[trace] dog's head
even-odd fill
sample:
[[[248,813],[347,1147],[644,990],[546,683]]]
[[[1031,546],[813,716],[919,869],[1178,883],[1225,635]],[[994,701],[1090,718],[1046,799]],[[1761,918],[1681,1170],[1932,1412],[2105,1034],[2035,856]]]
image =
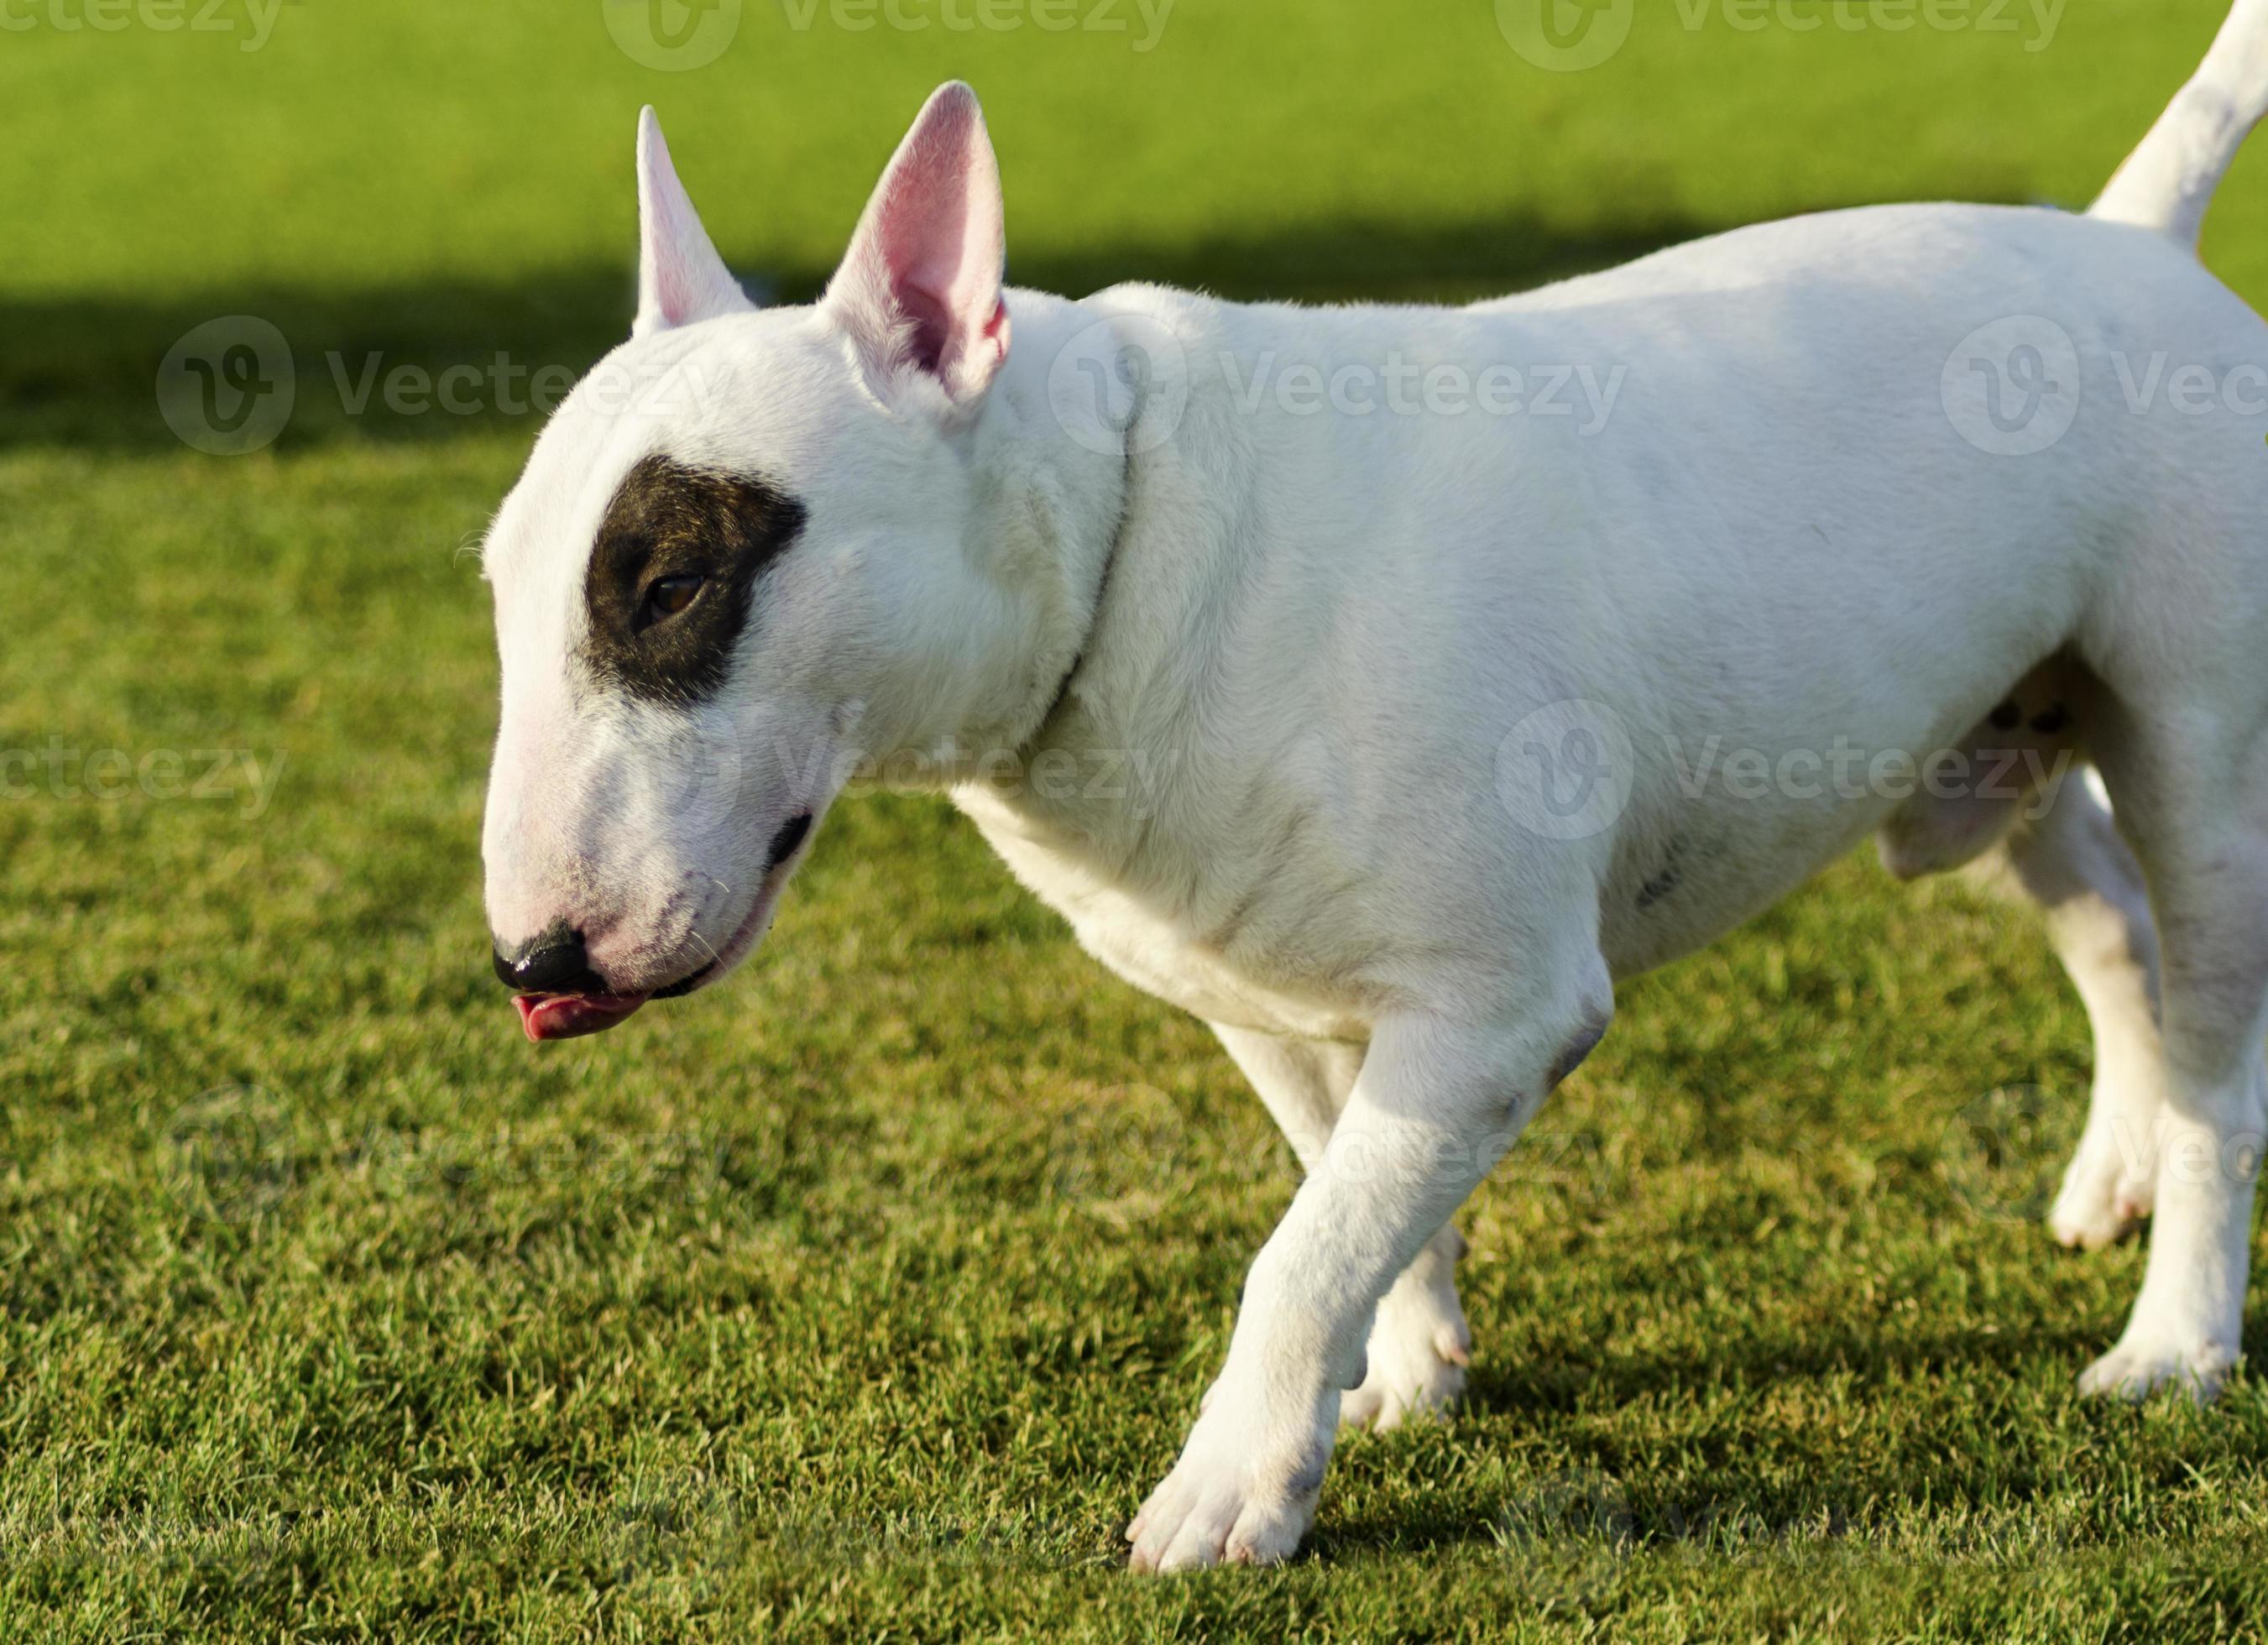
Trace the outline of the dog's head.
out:
[[[487,899],[498,973],[515,990],[530,1038],[559,1038],[613,1025],[651,997],[684,993],[721,976],[756,945],[828,804],[864,760],[950,738],[997,684],[969,659],[1015,652],[1017,613],[964,547],[977,500],[967,442],[1009,347],[1001,196],[996,164],[974,94],[955,84],[933,95],[891,162],[823,298],[808,307],[756,310],[725,268],[678,180],[651,110],[639,128],[640,297],[634,332],[563,403],[490,529],[483,557],[496,601],[504,696],[484,830]]]

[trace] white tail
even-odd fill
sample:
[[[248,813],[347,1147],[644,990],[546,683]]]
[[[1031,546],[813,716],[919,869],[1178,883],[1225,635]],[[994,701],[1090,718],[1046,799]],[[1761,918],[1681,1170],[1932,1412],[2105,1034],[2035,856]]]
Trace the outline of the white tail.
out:
[[[2237,0],[2203,63],[2114,177],[2089,213],[2096,217],[2154,229],[2194,248],[2212,198],[2248,135],[2268,112],[2268,0]]]

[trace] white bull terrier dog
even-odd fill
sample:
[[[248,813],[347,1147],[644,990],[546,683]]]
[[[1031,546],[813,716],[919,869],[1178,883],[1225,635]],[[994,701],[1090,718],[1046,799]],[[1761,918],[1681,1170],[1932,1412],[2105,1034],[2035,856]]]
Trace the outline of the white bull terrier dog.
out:
[[[1970,866],[2038,905],[2096,1024],[2093,1112],[2051,1221],[2064,1243],[2093,1247],[2154,1216],[2147,1274],[2124,1337],[2080,1379],[2087,1393],[2213,1392],[2239,1360],[2268,1017],[2268,327],[2194,259],[2209,196],[2268,100],[2268,0],[2240,0],[2205,63],[2088,214],[1948,204],[1849,210],[1742,230],[1523,297],[1462,309],[1243,305],[1137,284],[1076,301],[1004,286],[1003,195],[976,99],[959,84],[936,92],[891,160],[821,300],[758,312],[711,248],[648,111],[638,136],[642,285],[633,334],[562,405],[488,536],[504,680],[484,853],[497,965],[534,1039],[585,1033],[722,978],[758,944],[829,802],[861,774],[925,772],[1113,970],[1211,1023],[1295,1144],[1305,1181],[1252,1267],[1226,1359],[1175,1465],[1128,1530],[1137,1569],[1282,1561],[1301,1543],[1343,1420],[1388,1424],[1454,1399],[1469,1352],[1451,1217],[1609,1024],[1616,983],[1710,943],[1874,833],[1901,875]],[[1138,794],[1089,778],[1101,755],[1149,774]]]

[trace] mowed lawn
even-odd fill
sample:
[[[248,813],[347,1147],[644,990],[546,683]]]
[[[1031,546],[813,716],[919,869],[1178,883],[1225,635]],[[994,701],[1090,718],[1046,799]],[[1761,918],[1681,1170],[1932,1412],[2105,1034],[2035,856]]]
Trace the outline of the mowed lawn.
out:
[[[513,382],[587,365],[626,326],[635,109],[658,102],[710,224],[735,264],[792,296],[814,287],[921,95],[956,73],[985,95],[1005,167],[1016,277],[1080,289],[1145,274],[1245,296],[1465,297],[1759,217],[1858,200],[1950,196],[2083,204],[2204,51],[2220,0],[2071,0],[2052,30],[1807,30],[1645,2],[1627,47],[1589,73],[1546,75],[1509,50],[1485,0],[1179,0],[1159,31],[1005,27],[856,30],[826,8],[748,0],[737,40],[711,67],[664,74],[616,49],[598,1],[282,6],[257,48],[239,0],[217,11],[236,32],[65,29],[44,0],[0,54],[0,1640],[2257,1638],[2268,1597],[2268,1393],[2242,1377],[2213,1411],[2080,1404],[2071,1379],[2119,1330],[2144,1254],[2058,1252],[2036,1220],[2084,1111],[2087,1020],[2030,926],[1952,885],[1898,891],[1864,857],[1707,955],[1624,989],[1616,1032],[1468,1209],[1474,1397],[1454,1422],[1344,1443],[1307,1557],[1289,1569],[1155,1583],[1123,1572],[1118,1529],[1170,1462],[1226,1343],[1243,1269],[1292,1193],[1288,1154],[1204,1029],[1105,975],[939,800],[868,794],[839,808],[765,951],[731,983],[595,1040],[530,1048],[487,967],[477,841],[496,674],[474,544],[536,430]],[[297,367],[294,416],[272,448],[233,459],[187,450],[160,419],[151,384],[177,336],[234,314],[276,325]],[[2206,251],[2240,290],[2268,295],[2268,162],[2232,179]],[[350,406],[374,355],[381,370],[480,368],[469,413]]]

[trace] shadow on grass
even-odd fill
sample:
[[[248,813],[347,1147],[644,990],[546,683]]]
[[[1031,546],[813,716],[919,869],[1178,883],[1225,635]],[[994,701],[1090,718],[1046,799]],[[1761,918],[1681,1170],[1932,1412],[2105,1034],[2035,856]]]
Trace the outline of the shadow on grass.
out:
[[[1514,1487],[1489,1515],[1476,1516],[1469,1496],[1455,1491],[1423,1492],[1389,1515],[1329,1520],[1314,1539],[1314,1553],[1328,1560],[1432,1548],[1502,1549],[1508,1559],[1582,1563],[1643,1551],[1705,1553],[1858,1549],[1882,1540],[1903,1508],[1924,1508],[1911,1458],[1889,1455],[1861,1464],[1846,1457],[1829,1473],[1789,1472],[1786,1458],[1764,1458],[1758,1477],[1743,1478],[1756,1458],[1729,1458],[1696,1475],[1686,1464],[1669,1470],[1615,1460],[1544,1469]],[[1565,1414],[1603,1396],[1617,1406],[1732,1379],[1756,1388],[1850,1372],[2006,1377],[2015,1362],[2064,1362],[2075,1374],[2108,1340],[2097,1325],[2012,1332],[1926,1335],[1855,1329],[1800,1343],[1783,1340],[1727,1348],[1721,1355],[1676,1354],[1562,1364],[1541,1372],[1475,1375],[1466,1398],[1473,1414]],[[1935,1458],[1926,1476],[1928,1495],[1995,1504],[2019,1522],[1955,1521],[1943,1528],[1948,1553],[2021,1554],[2031,1534],[2020,1523],[2023,1506],[2041,1493],[2034,1455],[1984,1450]],[[2088,1403],[2080,1408],[2113,1421],[2123,1407]],[[1373,1464],[1386,1470],[1411,1465],[1399,1458]],[[1600,1580],[1596,1568],[1578,1573],[1587,1583]]]
[[[176,451],[180,442],[161,415],[154,386],[169,350],[191,330],[224,317],[252,316],[272,326],[288,348],[293,400],[276,445],[283,452],[341,441],[423,442],[537,425],[542,408],[625,335],[633,303],[631,247],[618,266],[564,268],[511,286],[448,281],[354,290],[267,288],[202,290],[186,297],[0,302],[0,444],[129,452]],[[1083,294],[1131,279],[1202,289],[1237,300],[1459,302],[1521,290],[1624,261],[1723,226],[1658,215],[1602,234],[1571,234],[1529,220],[1432,227],[1358,222],[1320,224],[1285,233],[1170,246],[1126,245],[1017,261],[1011,280],[1043,290]],[[755,270],[749,283],[768,299],[806,301],[823,286],[827,268]],[[388,376],[407,368],[406,392],[389,393]],[[447,407],[441,402],[442,374],[453,371]]]
[[[1895,1376],[1980,1374],[2005,1379],[2012,1365],[2041,1360],[2066,1362],[2073,1377],[2107,1347],[2118,1322],[2080,1320],[2062,1327],[1923,1335],[1878,1322],[1828,1333],[1726,1345],[1720,1352],[1680,1352],[1524,1367],[1511,1371],[1476,1370],[1468,1386],[1467,1404],[1476,1411],[1515,1415],[1528,1413],[1572,1414],[1604,1397],[1618,1405],[1655,1396],[1674,1396],[1730,1381],[1762,1389],[1784,1382],[1852,1375],[1870,1378]]]

